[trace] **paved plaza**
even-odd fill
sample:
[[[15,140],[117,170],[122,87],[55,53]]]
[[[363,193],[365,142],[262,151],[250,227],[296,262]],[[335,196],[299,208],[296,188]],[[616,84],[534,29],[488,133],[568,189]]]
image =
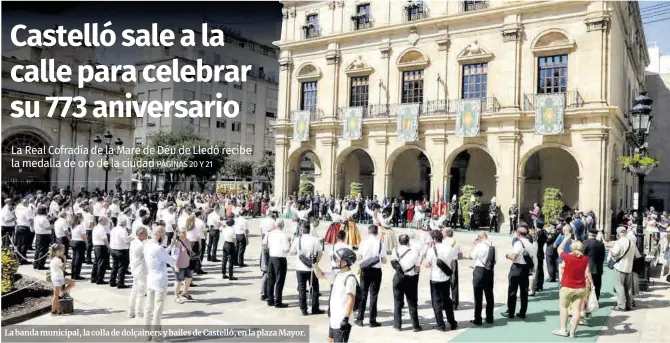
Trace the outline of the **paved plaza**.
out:
[[[392,329],[393,311],[392,282],[393,270],[389,263],[383,266],[383,277],[378,306],[378,321],[384,325],[379,328],[369,328],[367,314],[364,327],[353,326],[350,342],[502,342],[558,342],[570,339],[551,335],[551,330],[559,326],[557,283],[545,284],[545,290],[535,297],[531,297],[526,320],[509,320],[498,315],[505,307],[510,262],[503,257],[511,245],[511,237],[507,234],[492,234],[491,239],[498,247],[498,262],[495,273],[495,323],[474,328],[468,321],[473,319],[473,302],[471,261],[464,259],[459,262],[460,305],[455,314],[459,329],[442,333],[431,329],[435,322],[432,308],[430,304],[429,272],[420,273],[419,294],[419,315],[424,331],[417,333],[412,332],[408,314],[405,307],[402,333]],[[195,300],[179,304],[175,303],[170,286],[166,299],[162,325],[275,325],[304,324],[310,325],[310,342],[325,342],[327,337],[328,324],[326,315],[302,317],[298,307],[295,256],[289,256],[284,298],[289,307],[285,309],[270,308],[260,298],[260,282],[261,274],[258,264],[260,241],[259,219],[249,220],[252,235],[246,254],[248,267],[234,270],[238,281],[222,280],[220,263],[204,262],[204,269],[208,274],[195,277],[196,286],[191,292]],[[649,291],[638,297],[636,310],[628,312],[610,312],[614,302],[611,276],[606,268],[602,287],[601,309],[595,314],[590,327],[581,327],[574,341],[587,342],[670,342],[670,332],[667,328],[667,320],[670,316],[670,285],[655,280]],[[141,324],[143,319],[127,319],[126,310],[130,290],[121,290],[102,285],[95,285],[86,280],[77,283],[72,295],[75,300],[75,314],[60,316],[42,315],[21,325],[76,325],[87,324],[124,325]],[[455,237],[461,246],[465,256],[469,255],[476,234],[468,232],[456,232]],[[329,283],[321,280],[321,308],[327,309]],[[20,266],[20,274],[43,278],[44,271],[34,271],[30,265]],[[330,259],[324,258],[319,265],[324,269],[330,269]],[[322,222],[319,229],[320,237],[325,234],[328,223]],[[83,276],[89,277],[91,265],[84,265]],[[365,225],[361,225],[361,232],[366,235]],[[289,236],[292,232],[288,227],[285,231]],[[330,247],[326,246],[326,252],[330,255]],[[185,339],[171,339],[176,342]]]

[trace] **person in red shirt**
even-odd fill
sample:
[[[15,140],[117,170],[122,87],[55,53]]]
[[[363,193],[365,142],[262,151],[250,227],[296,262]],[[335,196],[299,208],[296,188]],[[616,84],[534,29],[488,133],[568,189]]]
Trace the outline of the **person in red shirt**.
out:
[[[575,331],[580,322],[581,310],[590,293],[590,287],[593,283],[588,264],[588,257],[584,255],[584,245],[579,241],[572,242],[570,254],[564,251],[565,244],[573,239],[573,235],[568,233],[557,251],[563,251],[560,256],[565,266],[561,282],[561,288],[559,294],[559,308],[560,312],[561,328],[552,331],[553,334],[566,337],[570,336],[574,337]],[[573,312],[570,332],[567,328],[567,324],[570,310],[574,311]]]

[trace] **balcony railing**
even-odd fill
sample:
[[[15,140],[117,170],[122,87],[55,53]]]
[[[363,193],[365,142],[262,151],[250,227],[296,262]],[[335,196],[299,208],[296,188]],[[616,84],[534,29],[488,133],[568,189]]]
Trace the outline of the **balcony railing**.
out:
[[[303,26],[301,31],[302,35],[302,39],[308,39],[317,38],[321,36],[321,28],[310,25],[305,25],[307,26]]]
[[[372,18],[369,17],[366,19],[361,18],[363,17],[353,16],[351,18],[351,30],[354,31],[368,29],[374,27],[373,23]]]
[[[310,122],[318,122],[323,121],[325,117],[324,112],[320,109],[311,109],[310,112]],[[300,112],[302,111],[294,110],[296,111],[291,111],[289,119],[292,123],[296,118],[296,112]]]
[[[458,99],[438,100],[428,101],[419,105],[419,116],[452,115],[456,113]],[[393,117],[397,115],[397,110],[400,106],[406,104],[374,104],[363,108],[363,119]],[[492,113],[499,112],[501,108],[500,104],[495,97],[482,98],[482,113]],[[343,119],[344,112],[348,107],[338,108],[338,121]]]
[[[565,96],[565,108],[570,109],[579,108],[584,106],[584,101],[578,91],[570,91],[563,93]],[[537,98],[539,94],[524,94],[524,105],[523,107],[524,111],[534,111]],[[561,94],[559,93],[553,93],[556,94]]]
[[[428,8],[422,3],[410,3],[405,6],[403,16],[403,22],[409,22],[423,19],[428,18]]]
[[[459,12],[467,12],[485,9],[489,7],[489,1],[461,1],[459,4]]]

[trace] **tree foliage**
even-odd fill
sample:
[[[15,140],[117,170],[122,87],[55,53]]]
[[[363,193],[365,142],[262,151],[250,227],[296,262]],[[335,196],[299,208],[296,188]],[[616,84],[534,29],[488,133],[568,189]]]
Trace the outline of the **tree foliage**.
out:
[[[543,197],[542,213],[543,213],[545,222],[550,222],[556,220],[560,216],[563,209],[564,203],[562,199],[562,194],[560,190],[556,188],[549,187],[545,189]]]
[[[308,180],[306,176],[301,176],[299,186],[298,196],[302,197],[303,196],[313,196],[314,192],[314,186],[312,182]]]
[[[264,176],[271,184],[274,179],[275,167],[275,160],[274,156],[269,156],[271,155],[264,154],[261,159],[254,162],[253,167],[253,171],[254,175],[259,176]]]
[[[355,199],[359,197],[361,195],[363,186],[362,183],[356,182],[351,182],[350,187],[350,197]]]
[[[253,174],[253,162],[248,161],[228,160],[223,170],[223,174],[225,178],[229,179],[238,180],[247,180],[251,178]]]
[[[11,249],[2,248],[2,289],[2,295],[10,291],[14,288],[15,276],[18,269],[19,264],[17,258]]]
[[[475,187],[471,185],[464,185],[461,190],[461,195],[459,199],[459,204],[463,217],[464,225],[469,228],[470,222],[470,218],[467,214],[470,208],[471,204],[471,198],[474,194],[475,198],[475,202],[480,205],[480,200],[478,196],[476,196],[477,191]]]

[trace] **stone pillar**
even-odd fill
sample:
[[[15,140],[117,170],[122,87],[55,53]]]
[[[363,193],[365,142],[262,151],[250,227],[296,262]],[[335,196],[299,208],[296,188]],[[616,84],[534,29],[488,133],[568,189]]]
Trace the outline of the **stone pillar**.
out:
[[[608,158],[607,157],[607,133],[595,132],[593,133],[583,133],[581,136],[583,146],[575,150],[576,154],[575,158],[579,158],[578,165],[581,161],[582,168],[579,179],[579,210],[584,211],[594,210],[598,221],[597,227],[604,227],[606,222],[605,218],[608,214],[605,204],[608,203],[607,198],[607,180],[605,176],[607,171]]]
[[[288,186],[287,182],[288,182],[288,150],[290,143],[287,138],[277,138],[275,141],[275,163],[274,192],[279,202],[283,203],[287,196]]]
[[[292,60],[289,53],[282,53],[283,56],[279,58],[280,71],[278,93],[278,111],[277,118],[278,123],[289,119],[291,99],[291,89],[292,81],[291,83],[292,73]]]
[[[591,94],[584,94],[589,97],[589,101],[596,101],[603,105],[607,104],[608,94],[608,75],[607,70],[609,67],[609,57],[606,52],[610,49],[609,45],[610,39],[609,40],[610,15],[603,11],[585,20],[588,35],[583,35],[586,39],[584,46],[589,46],[591,49],[595,49],[593,56],[599,60],[598,66],[600,78],[599,83],[596,87],[590,88],[593,90]],[[590,98],[592,94],[595,98]]]
[[[522,27],[518,22],[520,18],[518,14],[510,14],[505,17],[506,24],[503,26],[502,33],[503,42],[508,43],[508,49],[504,49],[503,54],[506,54],[504,60],[509,61],[506,68],[508,73],[513,79],[513,86],[508,88],[508,92],[499,92],[502,96],[498,99],[499,103],[503,104],[503,108],[507,107],[513,110],[517,110],[521,108],[521,72],[522,50]]]
[[[387,145],[387,141],[385,137],[371,138],[372,150],[370,156],[374,161],[374,164],[376,168],[373,174],[373,195],[377,195],[380,199],[387,194],[388,188],[387,189],[390,177],[390,170],[386,170],[387,160],[386,153]]]
[[[447,138],[445,137],[432,137],[426,140],[432,144],[426,146],[426,150],[427,156],[432,162],[430,180],[430,197],[431,201],[435,201],[439,200],[437,197],[437,191],[439,190],[441,198],[445,188],[444,180],[446,175],[445,167],[446,161],[445,161]]]
[[[448,99],[448,89],[446,88],[448,76],[447,72],[448,68],[448,57],[450,42],[450,38],[448,32],[449,31],[445,29],[439,31],[439,37],[436,43],[438,47],[438,54],[443,58],[438,58],[436,62],[437,66],[438,74],[440,78],[439,85],[440,83],[440,89],[436,90],[437,94],[437,99],[442,100]]]
[[[332,79],[326,89],[327,91],[324,97],[323,109],[325,117],[327,117],[334,121],[337,116],[338,99],[339,91],[340,60],[339,43],[330,43],[326,55],[326,61],[328,66],[327,71],[330,75]],[[324,82],[330,78],[328,77],[323,77]]]
[[[505,232],[509,231],[509,222],[508,213],[513,199],[517,198],[517,203],[521,206],[519,196],[520,191],[523,187],[522,181],[516,184],[506,180],[521,180],[517,177],[524,172],[518,170],[519,160],[519,147],[520,137],[517,135],[498,136],[500,144],[497,158],[500,165],[498,170],[496,170],[496,197],[497,203],[500,207],[501,216],[499,218],[501,232]]]
[[[390,66],[390,59],[391,49],[390,44],[387,40],[383,46],[379,48],[382,61],[378,75],[379,79],[377,90],[378,90],[376,102],[377,100],[379,104],[389,104],[389,88]]]
[[[336,176],[335,165],[335,150],[337,142],[336,138],[333,136],[328,137],[323,137],[316,138],[316,150],[315,152],[318,156],[321,163],[320,183],[315,181],[315,192],[329,194],[335,191],[335,182],[334,177]]]

